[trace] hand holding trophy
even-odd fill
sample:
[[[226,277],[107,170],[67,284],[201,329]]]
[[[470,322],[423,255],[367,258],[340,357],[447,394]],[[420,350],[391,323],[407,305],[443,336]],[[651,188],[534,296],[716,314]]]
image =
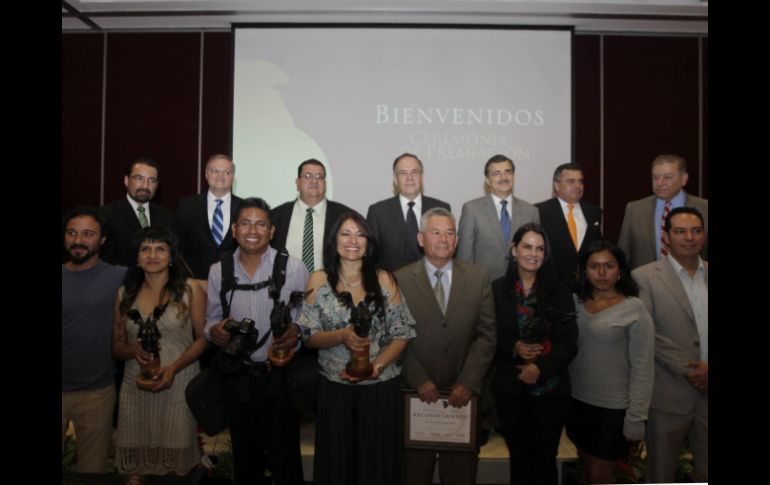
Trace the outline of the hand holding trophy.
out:
[[[156,306],[153,312],[146,320],[142,318],[138,310],[133,309],[128,312],[128,317],[132,319],[135,323],[139,325],[138,338],[142,350],[151,356],[150,360],[141,361],[137,359],[140,365],[140,373],[136,380],[137,387],[142,390],[152,390],[156,383],[155,371],[160,368],[159,341],[162,336],[157,326],[157,322],[165,311],[167,304]]]

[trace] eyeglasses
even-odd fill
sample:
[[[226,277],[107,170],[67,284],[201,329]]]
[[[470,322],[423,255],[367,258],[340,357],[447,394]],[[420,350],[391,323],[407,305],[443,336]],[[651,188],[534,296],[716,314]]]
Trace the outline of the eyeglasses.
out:
[[[143,177],[145,176],[138,174],[136,174],[129,177],[133,180],[138,183],[142,183],[146,180],[149,184],[154,185],[158,183],[159,182],[158,178],[154,177]]]
[[[413,169],[415,170],[400,170],[396,171],[396,174],[401,177],[414,176],[416,176],[422,173],[422,170],[418,169]]]
[[[232,170],[227,169],[223,170],[217,169],[207,169],[206,172],[215,176],[220,175],[229,176],[233,174]]]
[[[325,174],[321,173],[313,173],[307,172],[300,176],[300,178],[303,178],[307,180],[313,179],[320,180],[325,180]]]
[[[488,173],[488,176],[493,177],[499,177],[504,174],[509,175],[513,175],[514,171],[514,170],[510,169],[506,169],[504,170],[498,170],[492,171]]]
[[[252,226],[256,226],[257,230],[262,230],[262,231],[266,230],[270,228],[270,224],[268,221],[260,220],[258,221],[242,221],[237,223],[238,228],[243,231],[248,231]]]

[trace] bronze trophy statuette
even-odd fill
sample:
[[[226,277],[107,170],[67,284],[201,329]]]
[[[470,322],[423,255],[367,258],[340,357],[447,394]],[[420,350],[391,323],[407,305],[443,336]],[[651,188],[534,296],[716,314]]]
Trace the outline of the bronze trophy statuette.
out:
[[[271,328],[275,339],[282,337],[292,323],[291,315],[290,313],[291,309],[302,305],[305,294],[300,291],[295,291],[291,293],[288,304],[280,299],[280,291],[275,291],[270,287],[270,295],[274,302],[270,317]],[[275,348],[272,344],[268,349],[268,357],[271,363],[276,366],[285,366],[291,361],[295,353],[295,348]]]
[[[372,300],[369,295],[356,306],[352,306],[352,298],[349,292],[344,292],[339,295],[345,304],[351,308],[350,323],[352,325],[357,336],[364,338],[368,337],[371,326],[372,315],[369,305]],[[369,378],[372,374],[374,369],[369,359],[369,354],[370,346],[367,344],[364,350],[358,351],[350,351],[351,358],[346,367],[346,373],[352,377],[362,379]]]
[[[157,322],[165,311],[167,304],[156,306],[153,312],[146,320],[142,319],[141,315],[138,310],[134,309],[130,310],[128,315],[139,327],[138,336],[141,346],[144,351],[153,355],[153,359],[146,364],[140,366],[140,372],[136,380],[137,387],[142,390],[151,390],[157,382],[155,372],[160,368],[159,341],[161,334],[157,326]]]

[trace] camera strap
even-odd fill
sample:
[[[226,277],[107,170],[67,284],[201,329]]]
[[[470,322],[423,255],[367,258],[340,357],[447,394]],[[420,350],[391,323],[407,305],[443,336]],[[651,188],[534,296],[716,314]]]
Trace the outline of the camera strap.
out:
[[[237,280],[234,275],[234,263],[233,252],[229,251],[223,252],[220,259],[222,272],[222,278],[220,292],[220,297],[223,313],[223,318],[229,318],[232,299],[236,290],[247,291],[257,291],[266,288],[273,283],[279,295],[281,289],[285,282],[286,278],[286,268],[289,255],[287,250],[284,248],[276,252],[273,264],[273,269],[272,276],[266,280],[255,284],[238,284]],[[227,297],[227,292],[231,293],[229,299]]]

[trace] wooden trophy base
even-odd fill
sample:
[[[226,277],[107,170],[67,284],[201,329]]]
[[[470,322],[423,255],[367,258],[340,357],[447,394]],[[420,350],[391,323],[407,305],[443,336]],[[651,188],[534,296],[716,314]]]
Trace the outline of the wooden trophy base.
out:
[[[153,378],[153,371],[154,371],[160,368],[160,362],[157,358],[145,366],[141,366],[140,374],[136,377],[135,381],[138,389],[148,391],[152,390],[158,382],[157,379]]]
[[[373,366],[369,360],[369,349],[367,345],[366,350],[361,352],[351,352],[351,359],[346,366],[346,371],[349,376],[361,379],[369,378],[372,374],[374,369]]]
[[[271,346],[268,350],[268,357],[272,365],[280,367],[284,366],[291,362],[294,356],[295,352],[295,348],[285,349],[275,349]]]

